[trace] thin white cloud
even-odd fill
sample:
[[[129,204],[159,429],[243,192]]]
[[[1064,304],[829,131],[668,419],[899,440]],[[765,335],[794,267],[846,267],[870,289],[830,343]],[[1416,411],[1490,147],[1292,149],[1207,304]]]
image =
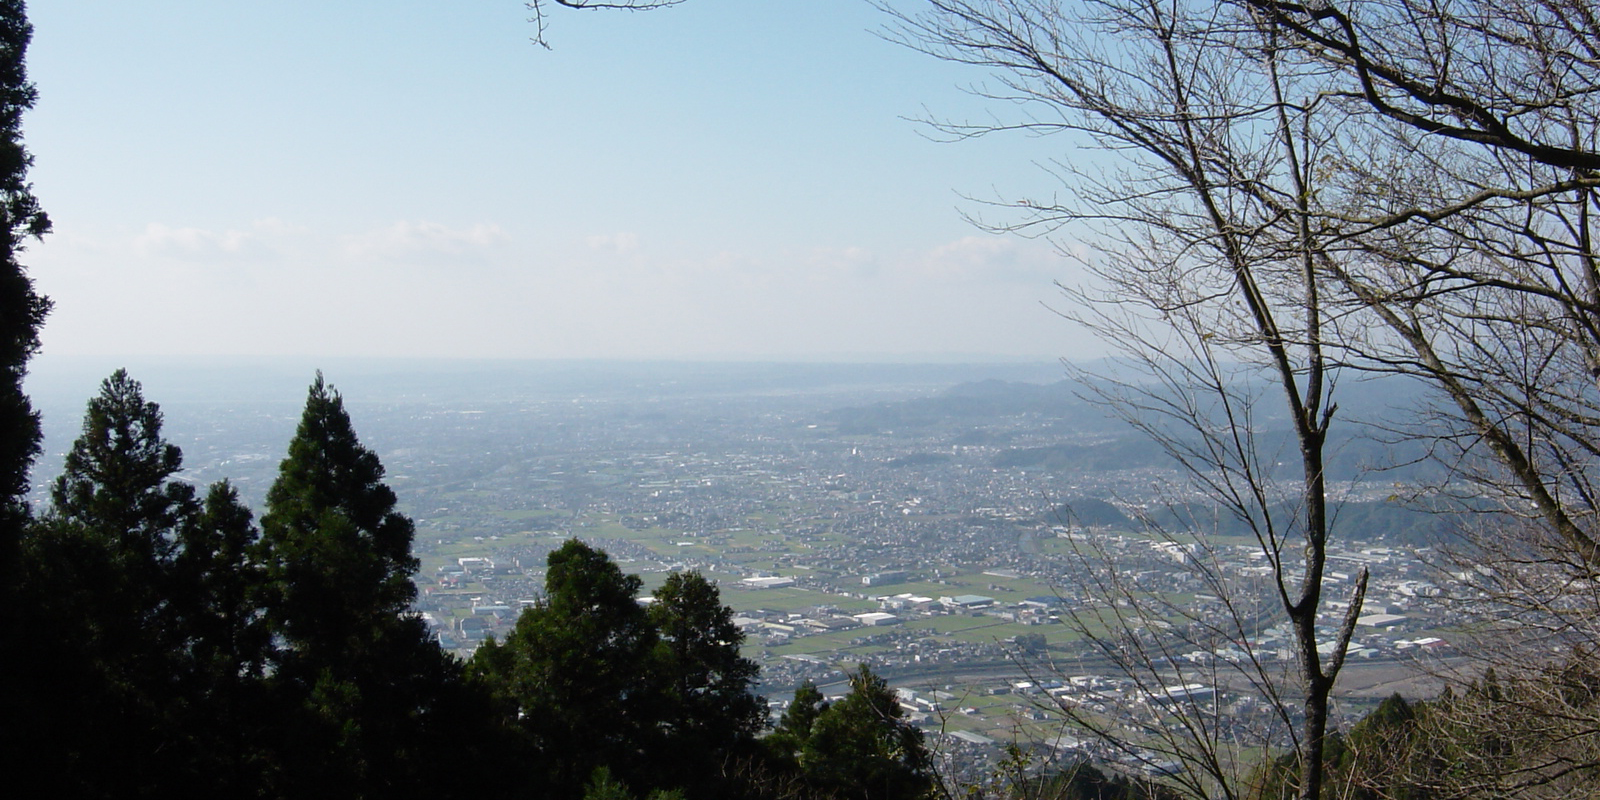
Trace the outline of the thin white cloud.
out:
[[[812,281],[836,282],[842,280],[854,280],[875,276],[880,272],[879,255],[866,248],[852,245],[848,246],[815,248],[804,256],[808,267],[804,276]]]
[[[344,247],[346,255],[358,260],[432,265],[437,264],[477,263],[486,259],[491,252],[510,239],[497,224],[480,223],[464,228],[452,228],[439,223],[402,221],[381,229],[347,238]]]
[[[632,252],[639,248],[639,238],[636,233],[628,232],[620,232],[612,234],[589,236],[586,240],[587,245],[592,249],[597,251],[621,254]]]
[[[916,259],[910,268],[929,277],[953,279],[1008,280],[1034,280],[1049,277],[1062,270],[1062,261],[1054,247],[1044,241],[988,236],[966,236],[930,249]]]
[[[280,240],[297,233],[296,229],[275,218],[255,221],[249,230],[231,230],[215,231],[192,227],[175,227],[160,223],[149,223],[143,233],[136,237],[133,244],[136,251],[144,255],[191,261],[258,259],[272,257],[278,253]]]

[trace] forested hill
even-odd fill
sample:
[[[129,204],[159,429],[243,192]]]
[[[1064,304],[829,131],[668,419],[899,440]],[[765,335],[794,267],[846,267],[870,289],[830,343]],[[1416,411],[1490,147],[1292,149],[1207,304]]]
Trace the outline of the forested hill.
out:
[[[1048,384],[1027,383],[992,379],[957,385],[933,396],[836,409],[826,417],[841,433],[849,435],[948,428],[982,430],[986,421],[1007,417],[1031,415],[1053,424],[1086,431],[1107,429],[1119,423],[1102,409],[1081,397],[1082,386],[1066,380]]]
[[[1039,470],[1066,474],[1135,469],[1173,469],[1180,466],[1163,446],[1108,406],[1101,395],[1122,391],[1108,384],[1066,380],[1043,384],[992,379],[956,385],[933,396],[838,408],[825,417],[840,435],[926,436],[948,445],[996,447],[991,465],[997,468]],[[1420,440],[1391,441],[1384,433],[1396,415],[1414,407],[1421,398],[1421,386],[1413,382],[1393,378],[1350,382],[1339,388],[1339,417],[1349,423],[1339,428],[1327,447],[1327,476],[1336,481],[1371,479],[1403,483],[1437,479],[1443,471],[1428,459],[1428,443]],[[1256,450],[1265,463],[1293,459],[1294,438],[1288,422],[1270,394],[1258,397],[1252,415]],[[1171,426],[1173,440],[1182,443],[1193,440],[1177,426]],[[1166,427],[1158,416],[1147,413],[1138,416],[1153,426]],[[1156,400],[1173,400],[1156,392]]]
[[[1381,541],[1387,544],[1426,547],[1459,540],[1461,517],[1416,504],[1407,504],[1396,500],[1352,500],[1336,504],[1332,528],[1339,540]],[[1245,522],[1211,505],[1197,504],[1153,508],[1142,514],[1133,514],[1101,498],[1084,498],[1061,504],[1056,507],[1049,522],[1053,524],[1104,528],[1117,531],[1161,530],[1178,532],[1193,531],[1202,521],[1208,532],[1223,536],[1248,536],[1253,533]],[[1273,513],[1283,520],[1293,515],[1289,504],[1277,504]]]

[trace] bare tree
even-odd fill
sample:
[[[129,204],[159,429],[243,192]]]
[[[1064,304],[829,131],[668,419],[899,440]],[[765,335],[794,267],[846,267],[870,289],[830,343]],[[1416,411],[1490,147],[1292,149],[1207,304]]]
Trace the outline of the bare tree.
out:
[[[1010,129],[1071,136],[1101,152],[1089,165],[1055,163],[1069,200],[1017,203],[1024,220],[1001,228],[1093,238],[1097,251],[1087,262],[1100,288],[1071,289],[1067,314],[1120,345],[1143,374],[1107,397],[1166,446],[1227,509],[1251,523],[1284,588],[1284,543],[1306,544],[1302,593],[1278,593],[1290,620],[1304,620],[1314,560],[1325,551],[1329,519],[1319,458],[1332,420],[1332,379],[1341,368],[1401,374],[1433,388],[1432,404],[1392,430],[1428,442],[1449,477],[1425,490],[1499,512],[1462,526],[1480,532],[1458,565],[1451,590],[1475,604],[1485,663],[1522,664],[1531,682],[1600,642],[1593,592],[1600,563],[1598,460],[1600,452],[1600,268],[1594,248],[1599,126],[1600,12],[1589,0],[1359,0],[1183,2],[1116,0],[1082,3],[930,0],[923,15],[901,15],[903,40],[942,57],[995,71],[991,96],[1023,111],[1013,121],[942,127],[959,138]],[[1300,502],[1286,528],[1263,499],[1281,486],[1249,434],[1269,407],[1227,364],[1253,364],[1273,376],[1301,451]],[[1323,672],[1314,636],[1298,638],[1307,694],[1300,792],[1315,796],[1315,696],[1337,677],[1337,655]],[[1544,720],[1565,746],[1589,734],[1570,707],[1531,701],[1495,722]],[[1100,593],[1122,598],[1107,627],[1148,630],[1146,618],[1172,620],[1176,609],[1138,609],[1132,588],[1111,583]],[[1130,667],[1170,657],[1143,634],[1122,646]],[[1199,730],[1187,736],[1195,754],[1217,752]]]
[[[1079,619],[1106,659],[1134,684],[1148,716],[1110,719],[1065,706],[1067,716],[1129,754],[1154,752],[1177,762],[1173,782],[1193,797],[1244,796],[1237,756],[1245,748],[1287,742],[1296,756],[1300,797],[1320,797],[1333,689],[1362,603],[1366,575],[1361,576],[1333,633],[1319,640],[1318,620],[1330,607],[1323,590],[1331,524],[1325,453],[1333,421],[1343,296],[1329,297],[1326,244],[1314,227],[1313,203],[1324,148],[1338,134],[1321,94],[1328,69],[1292,55],[1254,14],[1225,6],[1134,0],[1094,0],[1070,6],[1039,0],[930,0],[922,13],[896,13],[898,39],[943,59],[989,68],[997,85],[984,93],[1023,110],[1016,121],[939,126],[948,135],[970,137],[1011,129],[1073,138],[1096,152],[1093,166],[1056,163],[1067,199],[1019,202],[1024,219],[1003,229],[1043,234],[1067,231],[1096,250],[1085,264],[1095,280],[1087,287],[1067,287],[1066,316],[1097,332],[1126,356],[1101,396],[1172,455],[1207,498],[1249,529],[1265,564],[1272,616],[1287,627],[1297,669],[1290,677],[1246,643],[1235,661],[1203,667],[1197,682],[1216,688],[1230,672],[1271,704],[1278,723],[1261,741],[1242,741],[1213,701],[1169,685],[1174,675],[1187,682],[1174,644],[1249,642],[1265,624],[1228,581],[1199,529],[1203,575],[1226,598],[1224,612],[1210,616],[1162,603],[1103,569],[1092,592],[1106,602]],[[1292,455],[1275,452],[1256,431],[1269,418],[1291,429]]]
[[[1594,252],[1600,137],[1600,9],[1589,0],[1453,0],[1320,0],[1308,3],[1236,0],[1254,10],[1305,58],[1328,66],[1328,95],[1356,118],[1358,150],[1332,154],[1330,189],[1319,202],[1320,226],[1347,248],[1351,257],[1329,263],[1338,279],[1386,333],[1363,342],[1366,365],[1421,377],[1439,392],[1437,441],[1465,479],[1532,521],[1523,531],[1544,541],[1570,569],[1592,573],[1600,568],[1600,546],[1594,523],[1600,500],[1592,472],[1600,447],[1594,432],[1600,419],[1600,267]]]
[[[1477,147],[1515,153],[1535,163],[1566,170],[1580,178],[1600,168],[1600,155],[1593,143],[1594,107],[1591,97],[1600,78],[1600,35],[1596,29],[1598,7],[1590,0],[1449,0],[1237,0],[1255,9],[1289,40],[1304,45],[1304,52],[1337,68],[1346,81],[1336,91],[1415,131]]]
[[[1329,95],[1352,115],[1363,148],[1338,154],[1318,224],[1340,242],[1345,258],[1329,260],[1329,271],[1377,325],[1357,345],[1364,366],[1418,377],[1436,390],[1432,412],[1409,434],[1430,438],[1453,479],[1439,490],[1492,505],[1497,514],[1466,522],[1467,545],[1447,554],[1453,573],[1443,585],[1473,622],[1458,637],[1481,665],[1496,669],[1507,691],[1443,704],[1428,716],[1434,728],[1417,739],[1456,748],[1455,770],[1414,778],[1441,796],[1561,796],[1600,777],[1600,716],[1590,663],[1600,648],[1600,490],[1596,474],[1600,445],[1600,265],[1595,254],[1600,122],[1600,9],[1590,0],[1483,1],[1337,0],[1309,3],[1243,0],[1307,59],[1329,67]]]
[[[1600,575],[1600,492],[1596,472],[1600,447],[1600,269],[1595,252],[1600,123],[1599,7],[1589,0],[1515,0],[1511,2],[1379,0],[1306,4],[1243,0],[1309,59],[1329,67],[1330,92],[1363,129],[1362,151],[1341,153],[1318,222],[1340,240],[1347,256],[1329,269],[1383,332],[1359,343],[1365,366],[1419,377],[1437,390],[1433,413],[1411,434],[1430,437],[1453,476],[1445,491],[1494,502],[1500,517],[1463,526],[1473,535],[1448,586],[1478,613],[1474,649],[1508,675],[1525,666],[1536,681],[1549,664],[1600,648],[1600,607],[1591,587]]]

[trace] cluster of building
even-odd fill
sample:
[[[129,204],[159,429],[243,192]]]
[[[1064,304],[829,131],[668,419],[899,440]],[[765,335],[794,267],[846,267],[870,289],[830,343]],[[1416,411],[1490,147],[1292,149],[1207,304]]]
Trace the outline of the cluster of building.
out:
[[[803,679],[840,691],[845,670],[866,662],[901,686],[907,713],[960,734],[959,747],[987,747],[1017,721],[1049,723],[1050,708],[1222,704],[1244,725],[1263,712],[1228,688],[1184,679],[1186,675],[1253,660],[1289,662],[1296,651],[1291,631],[1272,622],[1278,577],[1295,585],[1298,574],[1277,575],[1255,545],[1180,530],[1166,537],[1063,519],[1060,508],[1075,498],[1111,499],[1132,518],[1147,510],[1138,504],[1195,502],[1203,495],[1186,489],[1173,471],[1146,467],[1067,475],[995,465],[1007,449],[1048,444],[1073,434],[1041,433],[1028,418],[990,420],[986,444],[951,444],[948,429],[844,437],[790,415],[763,412],[698,422],[580,417],[542,446],[483,466],[474,479],[414,494],[420,550],[476,542],[474,552],[442,559],[420,581],[419,608],[435,623],[441,641],[465,654],[487,637],[503,638],[522,608],[539,596],[544,554],[567,536],[580,536],[606,549],[628,571],[647,575],[694,568],[719,580],[763,674],[764,691],[778,703]],[[1450,621],[1432,572],[1410,547],[1365,539],[1360,531],[1342,531],[1326,577],[1329,612],[1319,636],[1331,643],[1359,574],[1369,573],[1367,594],[1350,657],[1374,663],[1449,646],[1435,631]],[[1131,687],[1076,637],[1073,616],[1108,602],[1171,604],[1140,636],[1168,635],[1185,644],[1163,652],[1170,680]],[[1037,681],[997,679],[1029,653],[1016,636],[984,634],[987,625],[1036,629],[1045,645],[1030,654],[1042,661],[1085,663],[1090,671]],[[1000,706],[956,706],[944,686],[968,679],[1012,699]],[[1207,641],[1198,630],[1227,627],[1234,618],[1251,622],[1230,640]],[[966,617],[975,633],[956,632],[948,617]]]

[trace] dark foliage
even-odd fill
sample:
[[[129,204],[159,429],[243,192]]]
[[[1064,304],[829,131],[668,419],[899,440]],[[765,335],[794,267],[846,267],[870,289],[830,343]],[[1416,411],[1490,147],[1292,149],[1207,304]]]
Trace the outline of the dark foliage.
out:
[[[140,385],[120,370],[102,383],[100,394],[89,402],[81,432],[52,491],[52,504],[45,518],[31,527],[24,540],[25,560],[17,588],[36,625],[52,633],[15,665],[35,693],[16,719],[29,721],[32,735],[16,746],[38,770],[58,769],[56,792],[69,796],[97,797],[149,791],[161,785],[178,794],[203,791],[204,743],[186,727],[195,700],[196,668],[182,614],[194,593],[176,567],[179,540],[201,511],[191,486],[175,481],[182,455],[162,438],[160,408],[144,399]]]
[[[660,764],[655,784],[665,787],[681,787],[698,796],[713,796],[721,788],[714,779],[726,759],[751,753],[755,737],[765,725],[766,711],[764,701],[750,690],[759,673],[758,665],[739,654],[744,635],[733,623],[732,609],[722,604],[717,587],[698,572],[674,572],[654,593],[648,616],[660,639],[653,659],[664,680],[665,693],[659,744],[651,758]]]
[[[1023,778],[1013,793],[1017,797],[1032,800],[1177,800],[1181,796],[1162,785],[1149,781],[1136,781],[1124,775],[1107,773],[1089,763],[1081,763],[1049,775]]]
[[[500,698],[506,719],[524,734],[528,748],[526,782],[555,797],[578,796],[599,767],[629,787],[683,790],[696,797],[715,797],[732,790],[721,780],[722,766],[754,753],[755,736],[764,723],[764,704],[749,690],[758,668],[737,652],[743,639],[713,584],[694,572],[673,574],[658,591],[648,612],[638,603],[639,578],[623,574],[605,552],[571,539],[549,555],[545,598],[522,614],[506,642],[481,647],[471,663],[474,676]]]
[[[526,735],[539,765],[529,784],[548,786],[552,797],[575,796],[597,767],[610,766],[627,784],[638,782],[644,745],[651,740],[661,707],[662,676],[646,669],[659,637],[636,599],[641,584],[637,576],[624,575],[604,552],[571,539],[548,556],[545,599],[523,613],[505,643],[482,647],[473,664],[480,677],[510,704],[508,708]]]
[[[50,306],[49,301],[37,293],[19,258],[27,239],[41,237],[50,230],[50,221],[40,207],[26,176],[32,160],[22,141],[22,117],[33,105],[38,95],[26,76],[25,55],[33,32],[22,0],[5,0],[0,3],[0,213],[5,217],[0,224],[0,539],[0,568],[9,566],[28,513],[25,500],[28,489],[28,471],[39,451],[40,434],[38,418],[22,388],[29,360],[39,347],[39,332]]]
[[[29,361],[39,347],[39,333],[51,303],[37,292],[20,259],[26,239],[47,234],[51,224],[33,194],[26,174],[33,160],[22,142],[22,115],[33,106],[37,95],[26,74],[26,54],[32,33],[23,0],[0,0],[0,216],[0,372],[0,765],[7,774],[21,774],[38,740],[28,724],[40,702],[27,681],[31,672],[23,662],[28,619],[19,589],[23,538],[30,519],[27,501],[29,471],[39,451],[41,438],[39,418],[22,388]]]
[[[903,710],[884,680],[863,664],[850,675],[851,692],[836,703],[826,704],[813,684],[802,684],[774,733],[765,740],[772,768],[794,770],[806,788],[807,795],[872,800],[907,800],[928,796],[936,789],[931,760],[919,730],[903,719]]]
[[[384,471],[376,455],[359,443],[341,397],[318,376],[310,388],[301,422],[269,495],[258,548],[263,580],[258,593],[267,626],[276,641],[267,688],[279,716],[267,734],[265,749],[274,756],[267,779],[274,790],[290,797],[314,794],[377,798],[438,796],[457,784],[436,765],[438,758],[465,768],[478,753],[471,741],[470,689],[461,678],[460,665],[433,643],[421,621],[406,611],[416,591],[410,579],[418,563],[411,554],[412,522],[395,510],[396,495],[382,482]]]

